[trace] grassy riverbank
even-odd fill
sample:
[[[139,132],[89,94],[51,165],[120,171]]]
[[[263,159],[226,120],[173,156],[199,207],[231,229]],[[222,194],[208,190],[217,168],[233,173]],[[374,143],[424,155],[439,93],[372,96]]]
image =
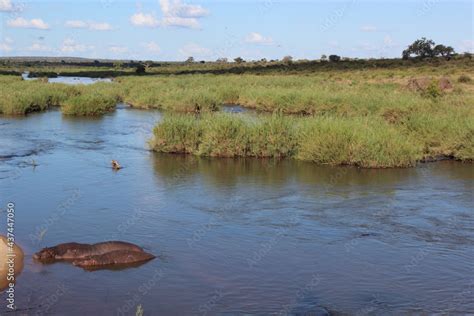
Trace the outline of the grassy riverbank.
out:
[[[24,115],[32,112],[43,111],[53,107],[60,107],[64,114],[71,115],[91,116],[100,115],[113,110],[120,97],[116,90],[117,86],[104,83],[99,83],[88,86],[76,86],[54,83],[49,83],[43,78],[36,80],[25,81],[16,76],[0,76],[0,114],[11,115]]]
[[[284,157],[326,164],[346,164],[367,167],[399,167],[412,166],[418,161],[446,157],[467,161],[474,160],[474,79],[468,70],[474,65],[471,59],[444,62],[438,67],[422,63],[412,67],[361,69],[329,69],[319,72],[303,72],[295,74],[291,71],[261,75],[251,74],[215,74],[131,76],[116,77],[113,83],[99,83],[88,86],[75,86],[48,83],[43,79],[24,81],[18,76],[0,76],[0,114],[21,115],[57,106],[67,115],[100,115],[113,110],[116,102],[124,102],[141,109],[160,109],[181,114],[168,116],[155,130],[152,148],[157,151],[223,157]],[[251,118],[218,113],[222,104],[236,104],[256,110],[259,114]]]
[[[450,121],[445,121],[446,117],[432,117],[420,114],[407,118],[397,124],[390,124],[380,117],[375,116],[346,118],[329,116],[309,117],[292,117],[281,115],[263,115],[253,118],[242,115],[219,113],[210,113],[198,117],[190,115],[172,115],[167,117],[154,129],[154,136],[149,145],[156,151],[170,153],[182,153],[215,157],[255,157],[290,158],[323,164],[340,165],[352,165],[370,168],[379,167],[406,167],[413,166],[419,161],[447,157],[470,162],[474,157],[474,126],[472,117],[466,117],[462,113],[449,117]]]
[[[449,61],[436,61],[436,67],[431,63],[426,62],[416,63],[411,67],[369,68],[358,69],[360,62],[347,63],[349,70],[344,65],[332,66],[320,66],[325,71],[311,72],[303,71],[295,73],[289,67],[285,72],[262,75],[250,74],[239,75],[231,74],[215,75],[211,74],[145,76],[130,76],[116,77],[113,84],[102,84],[81,88],[55,84],[46,84],[42,78],[30,81],[21,81],[19,76],[1,76],[0,96],[6,96],[0,104],[0,112],[8,114],[23,114],[33,111],[43,110],[51,106],[68,104],[68,109],[78,107],[72,105],[75,101],[64,102],[70,97],[77,98],[78,94],[100,94],[103,102],[92,101],[87,114],[103,114],[104,102],[108,105],[113,100],[120,100],[137,108],[169,110],[179,112],[210,112],[218,110],[219,106],[228,103],[237,104],[264,112],[278,112],[286,114],[312,115],[365,116],[373,113],[389,116],[395,113],[399,116],[408,113],[433,107],[449,110],[452,105],[461,106],[474,103],[474,86],[469,71],[474,65],[472,60],[466,58],[462,60]],[[447,91],[428,90],[426,94],[408,87],[412,78],[428,77],[435,81],[447,77],[452,83],[453,87]],[[174,67],[167,70],[174,75],[188,70],[225,70],[226,65],[218,64],[192,64],[190,65],[169,65],[159,68]],[[70,73],[81,74],[85,67],[69,68]],[[98,111],[92,109],[97,103]],[[91,97],[82,97],[81,100],[86,100]],[[244,67],[253,69],[249,64]]]

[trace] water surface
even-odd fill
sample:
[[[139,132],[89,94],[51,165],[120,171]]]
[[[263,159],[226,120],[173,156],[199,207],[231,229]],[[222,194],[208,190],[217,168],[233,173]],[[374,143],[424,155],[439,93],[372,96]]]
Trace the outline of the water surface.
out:
[[[364,170],[353,168],[334,168],[293,161],[210,159],[155,154],[147,150],[146,141],[155,122],[160,119],[159,113],[119,107],[115,112],[97,119],[65,117],[57,110],[20,118],[0,118],[0,202],[4,207],[9,200],[16,203],[16,238],[27,254],[24,271],[19,277],[16,289],[16,303],[23,315],[36,315],[37,311],[49,315],[117,315],[118,310],[132,316],[139,304],[149,315],[221,314],[348,314],[355,315],[444,314],[465,314],[474,311],[474,254],[473,165],[448,162],[422,165],[414,169]],[[118,271],[87,272],[67,264],[39,265],[31,261],[31,255],[43,247],[71,241],[94,243],[112,239],[119,239],[139,244],[159,258],[138,268]],[[111,159],[117,159],[125,168],[115,173],[109,166]],[[1,305],[0,315],[6,311],[5,303]]]
[[[94,78],[88,77],[68,76],[60,76],[52,78],[48,78],[48,82],[51,83],[61,83],[71,85],[76,85],[81,84],[86,85],[93,84],[99,82],[111,82],[113,81],[109,78]],[[22,78],[25,80],[36,80],[39,78],[30,78],[28,72],[26,72],[22,74]]]

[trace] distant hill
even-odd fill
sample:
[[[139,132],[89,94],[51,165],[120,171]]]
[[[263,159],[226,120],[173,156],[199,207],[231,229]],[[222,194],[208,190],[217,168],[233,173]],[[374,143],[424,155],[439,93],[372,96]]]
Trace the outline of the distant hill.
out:
[[[51,63],[74,63],[72,64],[84,63],[88,64],[96,62],[105,63],[115,63],[119,62],[124,63],[131,63],[133,64],[145,62],[152,63],[164,63],[168,64],[179,63],[183,62],[171,61],[156,61],[146,60],[116,59],[97,59],[77,57],[49,57],[27,56],[0,56],[0,61],[8,61],[20,63],[25,62]]]
[[[27,56],[6,56],[4,57],[0,57],[0,60],[4,61],[25,62],[40,62],[59,63],[63,62],[70,63],[90,63],[96,61],[107,63],[114,62],[129,62],[132,60],[125,60],[103,59],[95,59],[76,57],[49,57]]]

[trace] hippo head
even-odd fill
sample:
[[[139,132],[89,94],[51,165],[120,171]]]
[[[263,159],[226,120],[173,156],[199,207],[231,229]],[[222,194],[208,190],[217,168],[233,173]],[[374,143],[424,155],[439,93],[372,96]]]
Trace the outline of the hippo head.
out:
[[[41,262],[46,262],[55,260],[56,254],[56,252],[54,248],[45,248],[33,255],[33,259],[34,259]]]

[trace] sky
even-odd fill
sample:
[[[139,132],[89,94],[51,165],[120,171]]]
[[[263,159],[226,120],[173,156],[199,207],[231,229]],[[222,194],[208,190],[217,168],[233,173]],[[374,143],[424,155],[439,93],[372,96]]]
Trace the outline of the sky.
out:
[[[336,54],[346,57],[361,58],[400,57],[402,50],[416,39],[426,36],[436,42],[454,47],[457,52],[474,51],[473,1],[410,0],[390,1],[371,1],[355,0],[335,1],[219,0],[157,0],[135,1],[113,0],[0,0],[0,56],[50,56],[175,61],[185,60],[192,55],[197,61],[241,57],[247,60],[270,59],[280,59],[288,55],[296,59],[317,59],[324,55]]]

